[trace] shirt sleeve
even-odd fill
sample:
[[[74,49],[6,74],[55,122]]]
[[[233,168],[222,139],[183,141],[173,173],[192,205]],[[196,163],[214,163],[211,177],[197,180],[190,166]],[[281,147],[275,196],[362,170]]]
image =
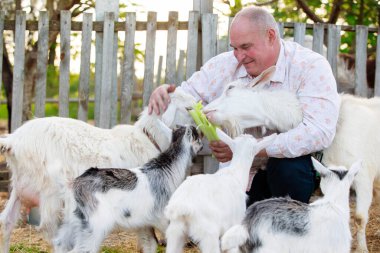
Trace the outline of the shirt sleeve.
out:
[[[311,64],[301,73],[297,79],[300,83],[297,93],[303,113],[303,120],[296,128],[292,129],[287,132],[279,134],[273,143],[266,150],[269,157],[274,157],[281,158],[285,157],[292,158],[322,150],[330,145],[335,135],[339,113],[340,101],[340,97],[337,91],[336,82],[329,64],[324,58],[320,58]]]

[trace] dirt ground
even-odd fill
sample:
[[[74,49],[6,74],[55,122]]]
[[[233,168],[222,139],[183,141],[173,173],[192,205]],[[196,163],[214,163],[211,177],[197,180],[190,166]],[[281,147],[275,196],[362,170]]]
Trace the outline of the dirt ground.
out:
[[[42,253],[43,252],[52,252],[52,251],[47,242],[43,238],[41,234],[36,230],[34,226],[27,224],[24,219],[19,222],[17,228],[13,230],[11,241],[11,245],[22,245],[25,247],[31,247],[36,249],[36,252]],[[137,252],[136,239],[134,234],[119,230],[120,231],[115,231],[104,240],[103,246],[107,247],[108,251],[102,251],[105,252],[132,253]],[[370,212],[370,220],[367,229],[367,240],[369,252],[376,253],[380,253],[380,219],[379,215],[380,211],[380,204],[377,203],[372,206]],[[0,193],[0,210],[4,207],[8,193]],[[185,252],[188,253],[197,253],[200,251],[195,247],[191,248],[187,248]],[[17,252],[24,253],[28,252],[20,248]],[[355,232],[353,229],[353,238],[355,236]],[[354,241],[353,248],[355,248],[355,239]]]

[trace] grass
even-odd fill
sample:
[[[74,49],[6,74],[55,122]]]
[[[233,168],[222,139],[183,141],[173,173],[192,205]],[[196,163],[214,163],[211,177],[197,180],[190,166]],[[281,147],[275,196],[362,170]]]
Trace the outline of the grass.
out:
[[[25,246],[22,244],[15,244],[17,245],[12,245],[10,249],[10,253],[49,253],[46,251],[41,250],[34,246],[29,247]],[[135,252],[131,250],[125,251],[126,250],[120,247],[103,247],[101,251],[101,253],[135,253]],[[165,248],[161,246],[159,246],[158,250],[157,248],[157,253],[163,253],[165,252]]]
[[[25,246],[22,244],[15,244],[17,245],[12,245],[10,248],[10,252],[13,253],[48,253],[47,251],[43,251],[38,249],[38,248],[34,246],[30,247]]]

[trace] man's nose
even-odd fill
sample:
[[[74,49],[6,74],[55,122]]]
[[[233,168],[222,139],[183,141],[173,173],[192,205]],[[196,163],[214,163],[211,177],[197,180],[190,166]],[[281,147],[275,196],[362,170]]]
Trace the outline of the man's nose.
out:
[[[238,61],[238,62],[242,62],[245,58],[246,56],[244,52],[240,50],[238,50],[235,52],[235,56]]]

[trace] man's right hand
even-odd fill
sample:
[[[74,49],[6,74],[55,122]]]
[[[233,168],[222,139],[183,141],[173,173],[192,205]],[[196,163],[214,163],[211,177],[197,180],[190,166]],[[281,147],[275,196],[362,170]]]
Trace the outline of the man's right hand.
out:
[[[174,91],[176,87],[175,85],[163,84],[155,89],[151,95],[149,100],[148,111],[149,114],[152,114],[153,110],[157,115],[159,115],[161,110],[163,112],[167,109],[169,102],[170,104],[170,98],[169,93],[174,92]]]

